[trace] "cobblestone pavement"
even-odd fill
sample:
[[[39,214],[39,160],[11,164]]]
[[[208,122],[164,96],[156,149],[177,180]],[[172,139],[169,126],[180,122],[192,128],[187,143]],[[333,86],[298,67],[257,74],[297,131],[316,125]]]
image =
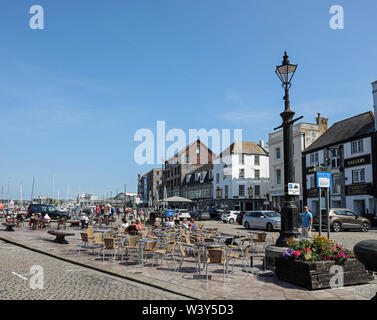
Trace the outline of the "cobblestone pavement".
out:
[[[86,264],[91,267],[112,272],[121,276],[138,279],[146,285],[151,284],[177,293],[179,297],[186,296],[201,299],[229,299],[264,300],[369,300],[377,293],[377,279],[369,284],[333,289],[327,289],[312,291],[281,281],[275,276],[268,277],[244,273],[241,261],[236,262],[233,272],[228,275],[224,286],[222,265],[209,265],[209,274],[213,277],[208,282],[204,279],[196,279],[194,275],[196,274],[194,259],[186,259],[179,272],[174,272],[174,262],[170,259],[170,266],[161,258],[158,266],[151,264],[151,258],[143,267],[136,257],[136,253],[131,252],[125,261],[120,261],[119,254],[116,260],[108,258],[103,262],[96,252],[94,254],[87,250],[78,251],[81,242],[80,235],[81,229],[77,227],[68,227],[67,230],[76,234],[68,238],[69,244],[59,244],[52,241],[54,237],[50,235],[44,230],[31,230],[26,224],[14,232],[7,232],[0,229],[0,236],[26,245],[32,248],[73,261]],[[237,224],[225,224],[220,221],[203,221],[204,227],[217,227],[220,232],[237,234],[247,232],[245,228]],[[367,233],[345,232],[334,235],[339,236],[344,236],[350,248],[357,242],[363,239],[377,239],[377,232],[374,230]],[[81,295],[80,286],[75,284],[81,281],[89,287],[92,278],[84,276],[84,280],[70,281],[68,276],[67,281],[60,282],[61,286],[73,287],[68,289],[70,295],[67,299],[80,299],[76,296]],[[33,260],[26,258],[12,264],[19,268],[13,271],[23,276],[28,273],[32,262],[38,264],[39,259]],[[92,291],[88,290],[85,299],[114,299],[113,294],[110,298],[101,288],[101,281],[98,288]],[[261,252],[252,252],[255,267],[259,269],[262,267],[263,251]],[[0,278],[0,298],[3,298],[1,290],[11,290],[8,285],[3,285],[4,281]],[[16,279],[9,280],[11,276],[22,282],[22,278],[10,273],[4,276],[7,283]],[[269,232],[267,241],[272,241],[271,236],[278,236],[277,232]],[[2,268],[2,258],[0,254],[0,270],[12,270],[8,268]],[[84,272],[76,272],[78,278]],[[152,298],[163,299],[155,294]],[[70,269],[81,269],[71,265]],[[62,272],[58,267],[55,272]],[[64,271],[69,274],[75,271]],[[133,286],[139,286],[132,282]]]
[[[35,300],[39,299],[52,300],[109,300],[178,300],[187,298],[161,290],[109,275],[46,256],[5,242],[0,240],[0,300]],[[33,281],[34,273],[30,275],[30,268],[34,265],[42,266],[43,270],[43,289],[38,288],[34,289],[30,288],[30,284],[38,287],[38,282]]]

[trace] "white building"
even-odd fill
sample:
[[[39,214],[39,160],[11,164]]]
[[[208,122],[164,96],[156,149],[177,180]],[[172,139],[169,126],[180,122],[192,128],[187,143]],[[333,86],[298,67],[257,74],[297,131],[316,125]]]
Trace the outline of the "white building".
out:
[[[302,151],[308,147],[328,129],[328,119],[320,116],[319,112],[315,123],[310,123],[302,122],[298,123],[293,126],[293,149],[294,165],[293,169],[295,177],[295,181],[290,181],[293,182],[300,183],[300,193],[298,207],[301,212],[303,205],[302,166]],[[280,212],[283,205],[284,195],[284,158],[283,135],[283,129],[269,134],[269,139],[268,144],[270,156],[269,157],[269,170],[270,174],[269,199],[272,203],[272,208]]]
[[[266,194],[268,190],[269,168],[269,163],[268,150],[264,145],[262,140],[259,144],[253,142],[237,141],[232,144],[217,157],[215,158],[213,168],[213,192],[215,207],[217,208],[233,210],[257,210],[266,208]]]
[[[304,181],[305,192],[304,195],[304,200],[308,205],[311,211],[316,215],[319,211],[319,192],[316,187],[315,172],[322,169],[316,168],[319,166],[331,171],[333,183],[330,192],[330,208],[347,208],[359,214],[370,213],[376,213],[376,190],[374,186],[376,179],[376,173],[373,167],[376,161],[376,143],[375,139],[376,131],[376,125],[374,113],[369,111],[335,123],[317,140],[308,148],[304,152],[305,169],[306,175]],[[324,194],[322,194],[321,208],[326,208]]]

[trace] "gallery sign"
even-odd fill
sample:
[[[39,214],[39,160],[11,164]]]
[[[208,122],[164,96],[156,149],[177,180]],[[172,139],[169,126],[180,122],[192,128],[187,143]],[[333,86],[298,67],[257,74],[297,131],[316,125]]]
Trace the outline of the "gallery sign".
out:
[[[346,159],[345,160],[345,167],[349,167],[358,166],[369,164],[371,163],[371,158],[370,154],[362,156]]]

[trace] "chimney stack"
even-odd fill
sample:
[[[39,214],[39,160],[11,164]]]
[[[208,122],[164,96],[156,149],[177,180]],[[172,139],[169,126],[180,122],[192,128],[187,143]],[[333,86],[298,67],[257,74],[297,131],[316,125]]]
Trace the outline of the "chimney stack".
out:
[[[260,139],[259,144],[263,149],[264,147],[264,142],[265,141],[261,140]]]
[[[377,130],[377,81],[376,81],[372,83],[373,102],[374,107],[375,123],[375,130]]]
[[[321,117],[321,113],[319,112],[316,114],[318,115],[316,119],[316,124],[319,126],[320,130],[321,133],[325,132],[328,128],[328,118]]]

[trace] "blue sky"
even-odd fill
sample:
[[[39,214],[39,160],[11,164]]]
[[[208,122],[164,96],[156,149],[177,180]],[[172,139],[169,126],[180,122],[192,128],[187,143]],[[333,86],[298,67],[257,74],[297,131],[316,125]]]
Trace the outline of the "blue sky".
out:
[[[55,196],[60,190],[60,197],[64,199],[68,185],[71,195],[81,191],[93,192],[98,195],[122,190],[127,183],[127,191],[136,191],[136,175],[153,167],[137,165],[134,160],[134,133],[141,128],[149,128],[155,132],[157,120],[165,120],[167,129],[180,128],[188,133],[189,128],[243,129],[244,140],[267,140],[269,133],[282,122],[279,115],[283,108],[283,91],[274,72],[275,66],[281,63],[284,50],[288,51],[291,62],[299,64],[291,91],[291,108],[307,122],[313,122],[318,110],[332,122],[372,109],[371,82],[377,80],[375,28],[376,1],[326,0],[317,1],[231,0],[118,0],[98,1],[4,0],[2,8],[0,58],[0,107],[2,120],[0,181],[6,197],[9,179],[11,184],[11,198],[19,198],[19,184],[23,184],[24,198],[30,198],[32,179],[36,177],[36,194],[52,193],[52,174],[55,180]],[[345,30],[333,30],[329,28],[330,6],[341,4],[345,13]],[[45,30],[31,30],[29,8],[36,4],[43,6]]]

